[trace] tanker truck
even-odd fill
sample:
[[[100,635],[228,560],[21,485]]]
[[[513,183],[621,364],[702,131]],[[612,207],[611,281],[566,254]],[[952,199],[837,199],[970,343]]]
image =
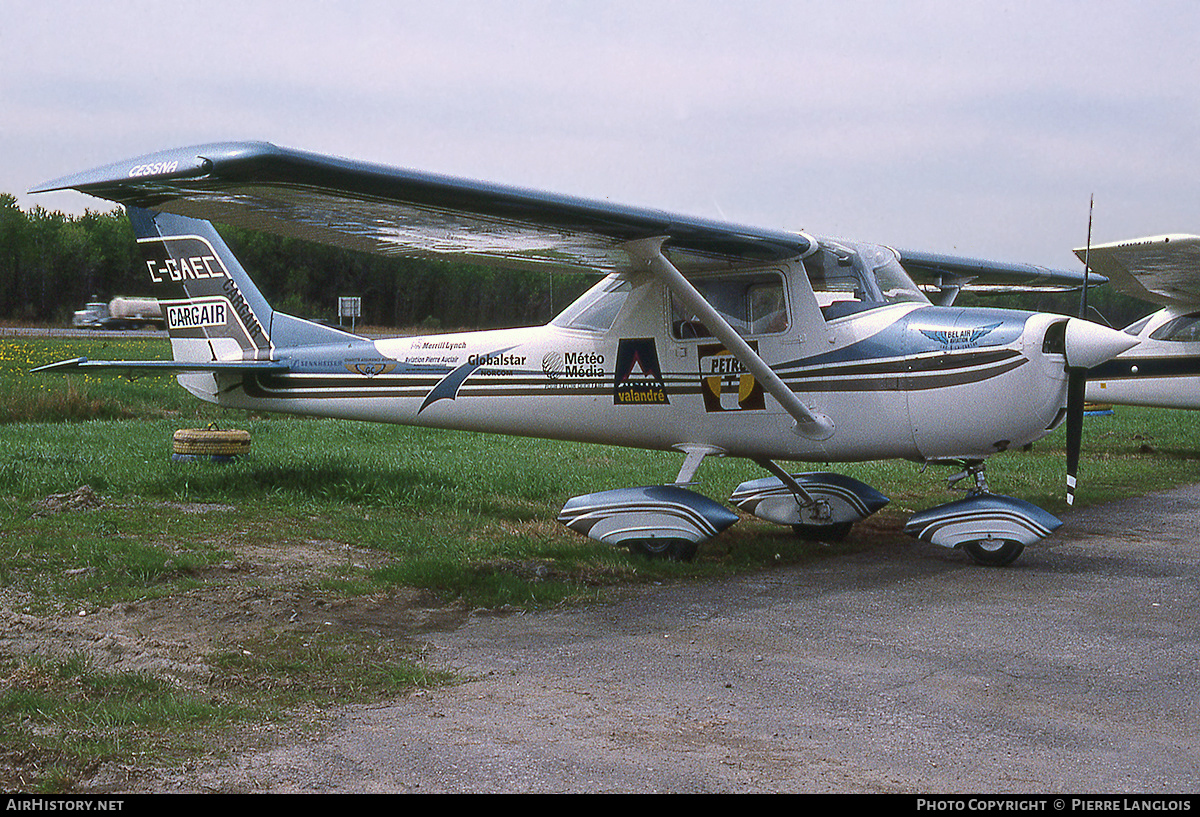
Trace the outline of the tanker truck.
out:
[[[109,303],[97,302],[88,303],[85,308],[74,313],[71,325],[80,328],[109,329],[133,329],[145,327],[165,328],[165,322],[158,301],[153,298],[115,297]]]

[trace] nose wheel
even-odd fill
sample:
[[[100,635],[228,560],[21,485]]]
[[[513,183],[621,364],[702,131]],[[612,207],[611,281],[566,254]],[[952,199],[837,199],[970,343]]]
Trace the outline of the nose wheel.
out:
[[[1020,557],[1025,547],[1024,543],[1010,539],[994,538],[989,535],[986,539],[964,542],[958,545],[975,563],[983,566],[1002,567],[1013,563]],[[948,487],[952,488],[961,481],[969,478],[975,486],[966,490],[970,496],[987,495],[991,493],[986,480],[986,464],[982,461],[973,461],[965,464],[964,469],[948,479]]]

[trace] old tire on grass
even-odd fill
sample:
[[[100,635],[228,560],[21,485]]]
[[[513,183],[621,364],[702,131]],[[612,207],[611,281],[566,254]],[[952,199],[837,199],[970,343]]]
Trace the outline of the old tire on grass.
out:
[[[250,435],[246,430],[230,429],[226,430],[211,427],[202,429],[180,429],[173,434],[173,453],[178,456],[201,456],[224,457],[235,456],[248,453],[250,446]]]

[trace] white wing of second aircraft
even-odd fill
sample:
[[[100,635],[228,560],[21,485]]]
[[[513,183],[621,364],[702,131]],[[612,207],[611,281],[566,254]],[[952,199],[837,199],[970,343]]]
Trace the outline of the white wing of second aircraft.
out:
[[[1107,277],[1113,286],[1125,294],[1163,306],[1186,307],[1200,306],[1200,236],[1181,234],[1170,234],[1116,242],[1075,249],[1075,254],[1089,265],[1090,269]]]
[[[1133,239],[1076,249],[1075,253],[1094,271],[1107,277],[1115,288],[1125,294],[1163,307],[1126,328],[1126,332],[1139,338],[1139,346],[1091,370],[1086,395],[1088,400],[1103,403],[1200,410],[1200,283],[1200,235],[1172,234]]]

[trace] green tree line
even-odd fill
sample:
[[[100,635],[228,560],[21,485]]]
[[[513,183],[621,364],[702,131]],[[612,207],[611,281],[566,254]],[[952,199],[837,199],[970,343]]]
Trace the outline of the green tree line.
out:
[[[398,259],[350,251],[254,231],[217,225],[219,230],[272,305],[284,312],[302,317],[336,321],[338,296],[357,296],[363,300],[359,324],[401,328],[419,326],[429,329],[486,328],[542,324],[551,318],[593,282],[596,276],[517,271],[413,259]],[[131,225],[121,208],[72,216],[35,207],[27,213],[19,208],[14,196],[0,192],[0,320],[62,325],[88,301],[153,294],[141,269]],[[1080,294],[1009,293],[1002,295],[962,296],[957,303],[1000,306],[1077,315]],[[1121,327],[1154,310],[1152,306],[1099,286],[1089,293],[1089,318]]]
[[[361,297],[362,312],[358,324],[392,327],[485,328],[543,324],[595,281],[595,276],[505,270],[471,265],[376,256],[218,224],[219,231],[270,303],[285,313],[337,322],[338,296]],[[90,301],[107,301],[116,296],[153,296],[139,259],[131,226],[121,207],[108,212],[87,211],[80,217],[41,209],[21,210],[14,195],[0,192],[0,321],[53,324],[69,324],[72,313]]]

